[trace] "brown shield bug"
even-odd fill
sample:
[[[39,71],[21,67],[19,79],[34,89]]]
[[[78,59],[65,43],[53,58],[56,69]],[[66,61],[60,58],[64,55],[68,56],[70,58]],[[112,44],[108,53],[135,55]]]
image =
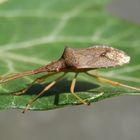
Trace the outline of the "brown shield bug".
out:
[[[140,89],[135,87],[130,86],[114,81],[110,80],[98,75],[88,73],[90,72],[87,71],[103,68],[115,67],[120,66],[124,64],[129,63],[130,59],[130,58],[127,54],[120,50],[110,47],[102,45],[97,45],[99,46],[95,46],[88,48],[79,48],[75,49],[75,48],[66,47],[62,55],[58,60],[47,65],[33,70],[20,73],[11,76],[7,76],[0,79],[0,83],[2,83],[19,78],[40,73],[48,73],[43,76],[34,80],[29,87],[26,88],[14,94],[15,95],[21,95],[25,93],[33,84],[38,83],[40,84],[50,76],[54,75],[58,73],[63,72],[63,75],[62,75],[45,87],[43,91],[39,93],[36,97],[28,101],[26,108],[23,110],[23,114],[26,110],[30,109],[29,108],[35,100],[51,88],[58,82],[69,72],[73,72],[76,74],[75,75],[72,81],[70,88],[71,93],[83,104],[84,104],[88,105],[89,103],[84,100],[80,97],[74,92],[75,85],[78,74],[82,72],[86,74],[95,78],[101,82],[110,84],[114,86],[120,86],[134,90],[136,90],[140,91]]]

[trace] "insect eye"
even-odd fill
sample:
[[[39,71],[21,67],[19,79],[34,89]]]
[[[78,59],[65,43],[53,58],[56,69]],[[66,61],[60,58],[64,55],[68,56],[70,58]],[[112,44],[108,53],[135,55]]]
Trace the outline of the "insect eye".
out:
[[[102,52],[100,56],[102,57],[106,56],[106,53],[108,52],[103,52],[103,54]]]

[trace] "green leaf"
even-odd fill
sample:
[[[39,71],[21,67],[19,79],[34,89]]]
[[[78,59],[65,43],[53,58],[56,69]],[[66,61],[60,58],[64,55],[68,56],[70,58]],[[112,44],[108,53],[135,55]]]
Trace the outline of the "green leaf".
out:
[[[131,56],[131,63],[122,67],[110,69],[100,70],[99,74],[111,79],[133,86],[139,86],[140,81],[139,76],[140,65],[139,64],[139,57],[140,51],[139,47],[140,43],[139,36],[140,38],[140,26],[123,20],[113,16],[105,8],[108,4],[110,0],[77,0],[73,1],[69,0],[29,0],[21,0],[23,1],[15,0],[3,0],[0,4],[0,29],[1,33],[0,38],[0,74],[3,76],[13,73],[35,69],[43,65],[46,65],[50,62],[58,59],[61,55],[66,45],[76,48],[83,48],[90,47],[96,44],[104,44],[123,50]],[[75,92],[82,98],[92,102],[98,101],[107,98],[122,95],[140,95],[139,91],[134,91],[118,87],[114,87],[104,84],[98,82],[93,78],[83,74],[80,74],[77,81]],[[27,94],[20,96],[13,96],[11,93],[18,91],[23,88],[24,88],[36,78],[43,74],[41,74],[19,79],[5,83],[0,85],[0,109],[21,108],[25,108],[26,103],[46,86],[35,85],[29,90]],[[69,105],[75,105],[79,103],[71,93],[70,95],[69,89],[74,73],[69,73],[62,82],[58,83],[55,87],[50,90],[43,96],[33,103],[30,109],[35,110],[45,110],[57,108]],[[46,80],[46,84],[57,77],[55,76]]]

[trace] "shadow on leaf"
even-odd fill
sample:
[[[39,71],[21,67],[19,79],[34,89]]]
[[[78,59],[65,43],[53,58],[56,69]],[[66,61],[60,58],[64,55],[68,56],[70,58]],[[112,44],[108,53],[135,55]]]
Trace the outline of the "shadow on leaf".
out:
[[[70,93],[70,89],[71,81],[65,80],[65,79],[63,80],[58,83],[53,87],[49,90],[44,93],[41,97],[55,96],[53,97],[55,97],[54,100],[54,104],[57,105],[58,105],[59,101],[59,96],[64,93],[68,94]],[[87,82],[79,81],[77,81],[75,88],[75,92],[83,92],[88,91],[92,89],[97,88],[100,86],[98,85]],[[42,91],[49,83],[45,84],[42,84],[44,85],[39,84],[35,84],[23,95],[36,95]]]

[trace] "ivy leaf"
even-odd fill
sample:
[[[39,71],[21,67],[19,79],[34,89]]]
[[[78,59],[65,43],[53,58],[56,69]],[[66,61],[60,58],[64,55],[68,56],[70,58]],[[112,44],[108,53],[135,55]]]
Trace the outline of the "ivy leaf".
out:
[[[123,83],[129,85],[138,87],[140,82],[139,75],[140,66],[139,59],[140,50],[139,48],[140,42],[139,38],[140,34],[140,26],[115,17],[105,10],[105,8],[109,2],[109,0],[85,0],[87,1],[79,0],[74,1],[66,0],[38,0],[25,0],[23,1],[13,0],[8,1],[4,0],[0,4],[0,29],[1,33],[0,40],[0,74],[3,76],[14,73],[35,69],[41,66],[46,65],[50,62],[58,59],[61,55],[66,45],[76,48],[83,48],[90,47],[96,44],[105,44],[122,50],[131,56],[131,63],[122,67],[110,69],[100,70],[98,73],[106,77]],[[43,89],[48,83],[56,78],[56,76],[47,79],[45,85],[35,85],[25,94],[21,96],[13,96],[12,93],[26,87],[36,78],[43,74],[39,74],[30,77],[26,77],[5,83],[0,85],[0,109],[25,108],[27,102]],[[140,92],[117,87],[113,87],[109,85],[99,83],[94,79],[81,73],[77,80],[75,92],[82,98],[92,102],[98,101],[107,98],[122,95],[140,95]],[[70,73],[60,82],[36,101],[33,104],[30,109],[33,110],[45,110],[63,107],[69,105],[75,105],[79,103],[69,91],[71,80],[75,74]]]

